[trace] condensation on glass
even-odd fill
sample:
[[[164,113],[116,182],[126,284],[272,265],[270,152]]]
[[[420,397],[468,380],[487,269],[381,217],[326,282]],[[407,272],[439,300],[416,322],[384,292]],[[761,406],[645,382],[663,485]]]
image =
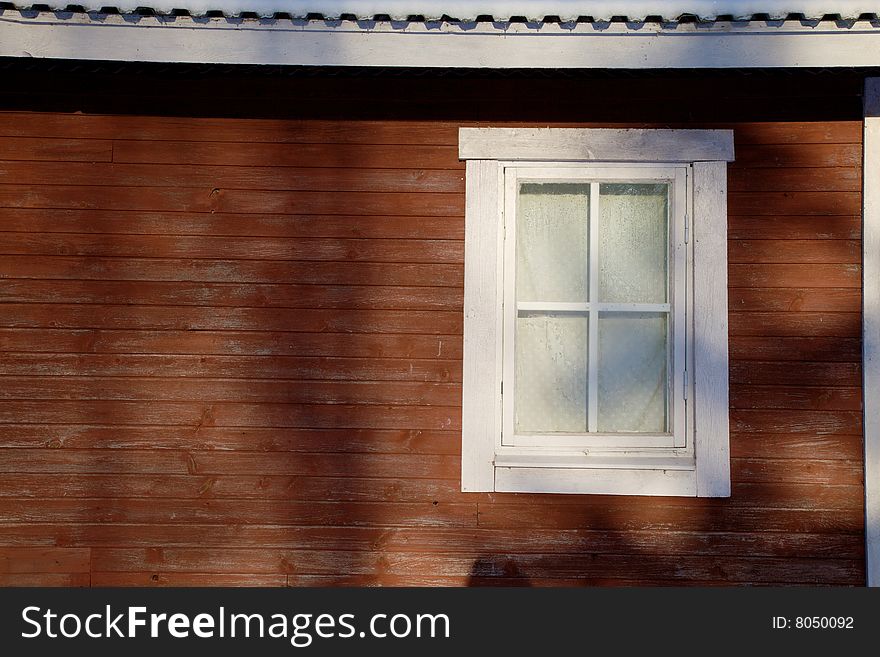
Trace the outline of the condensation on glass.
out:
[[[669,185],[663,182],[520,182],[516,205],[515,322],[515,385],[514,426],[516,434],[571,433],[638,433],[661,434],[670,432],[669,384],[671,357]]]

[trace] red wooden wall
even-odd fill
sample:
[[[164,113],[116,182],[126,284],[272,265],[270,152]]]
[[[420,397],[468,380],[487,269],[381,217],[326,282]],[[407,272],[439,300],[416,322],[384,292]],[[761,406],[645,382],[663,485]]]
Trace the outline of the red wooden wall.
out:
[[[446,100],[442,81],[413,81],[391,99],[362,80],[333,79],[302,82],[309,93],[304,118],[285,120],[186,116],[129,116],[138,104],[152,113],[156,99],[119,95],[120,112],[99,115],[91,105],[114,108],[98,91],[58,91],[63,102],[5,92],[0,99],[9,110],[0,119],[0,585],[33,585],[608,584],[863,584],[864,576],[860,361],[860,251],[861,125],[821,92],[791,97],[762,79],[742,86],[737,105],[707,100],[695,107],[633,108],[619,80],[598,83],[621,92],[621,121],[657,114],[654,125],[712,126],[717,115],[735,129],[737,159],[730,169],[730,303],[732,496],[729,500],[459,493],[464,182],[456,144],[459,125],[500,125],[514,119],[537,125],[538,100],[517,111],[497,109],[511,85],[477,80],[485,89],[474,104],[469,80]],[[554,81],[562,103],[546,111],[569,124],[616,125],[613,98],[591,114]],[[316,116],[345,112],[331,98],[366,104],[330,121]],[[247,115],[241,97],[228,113]],[[86,104],[86,113],[68,113],[75,101]],[[703,82],[703,98],[713,98],[712,84]]]

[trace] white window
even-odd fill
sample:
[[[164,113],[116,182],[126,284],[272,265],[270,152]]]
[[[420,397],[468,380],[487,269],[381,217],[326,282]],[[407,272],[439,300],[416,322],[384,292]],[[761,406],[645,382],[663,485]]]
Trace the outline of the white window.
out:
[[[734,159],[731,131],[702,130],[521,129],[467,128],[460,130],[460,156],[467,161],[462,476],[462,490],[663,495],[729,496],[726,240],[726,162]]]

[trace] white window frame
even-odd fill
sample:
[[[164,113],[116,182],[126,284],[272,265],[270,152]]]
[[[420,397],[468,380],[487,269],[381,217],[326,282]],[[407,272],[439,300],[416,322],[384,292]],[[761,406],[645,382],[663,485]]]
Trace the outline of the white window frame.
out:
[[[604,451],[609,455],[641,448],[684,448],[693,441],[687,441],[687,404],[674,402],[679,397],[687,399],[688,382],[685,344],[690,343],[685,316],[690,314],[690,294],[686,282],[688,189],[689,167],[677,163],[639,164],[605,164],[601,166],[574,166],[570,163],[533,163],[503,162],[505,181],[503,216],[516,217],[517,188],[521,182],[582,182],[591,185],[590,236],[588,241],[593,249],[598,242],[599,216],[597,210],[599,199],[598,186],[603,182],[655,182],[671,184],[670,229],[671,245],[670,270],[674,278],[671,282],[669,302],[662,304],[637,304],[639,310],[645,312],[670,312],[674,332],[670,352],[675,362],[669,362],[670,382],[669,398],[672,402],[671,433],[663,435],[639,434],[602,434],[597,431],[598,384],[595,379],[598,356],[598,324],[594,315],[590,319],[589,352],[590,374],[588,404],[589,433],[564,435],[552,434],[517,435],[514,429],[515,378],[504,376],[506,387],[502,396],[502,433],[501,448],[512,446],[545,448],[549,445],[590,449],[593,454]],[[513,341],[505,337],[514,335],[517,311],[526,310],[595,313],[630,308],[636,304],[585,303],[575,304],[515,302],[516,221],[504,221],[504,283],[503,372],[514,372],[515,351]],[[598,296],[598,260],[590,257],[590,299]]]
[[[727,325],[727,248],[726,163],[733,160],[733,136],[730,130],[638,130],[555,128],[461,128],[459,135],[459,155],[466,163],[465,299],[462,434],[462,491],[622,494],[727,497],[730,493]],[[678,339],[687,338],[688,349],[674,349],[688,375],[681,388],[673,381],[674,389],[687,395],[688,403],[673,404],[674,411],[686,412],[686,438],[671,445],[643,444],[636,439],[621,447],[602,440],[600,436],[577,436],[549,447],[505,440],[505,395],[513,392],[510,364],[505,365],[505,335],[511,335],[510,313],[504,310],[505,294],[510,295],[510,276],[505,290],[505,264],[513,255],[513,245],[505,239],[504,219],[518,178],[529,175],[596,179],[647,167],[650,175],[685,176],[686,252],[679,257],[688,262],[684,281],[674,282],[685,287],[686,326]]]

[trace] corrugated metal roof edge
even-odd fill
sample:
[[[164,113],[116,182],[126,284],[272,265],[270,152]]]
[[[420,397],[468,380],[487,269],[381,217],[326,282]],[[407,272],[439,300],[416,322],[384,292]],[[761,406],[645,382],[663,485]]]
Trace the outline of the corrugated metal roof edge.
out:
[[[519,22],[542,23],[684,23],[701,22],[705,23],[726,22],[744,23],[774,21],[879,21],[880,10],[855,14],[837,13],[806,13],[801,12],[736,14],[699,14],[683,13],[675,15],[626,15],[598,16],[585,14],[569,15],[550,14],[533,16],[513,14],[505,16],[486,14],[457,16],[451,15],[428,16],[419,14],[396,15],[385,13],[365,14],[287,11],[252,8],[233,11],[220,8],[210,9],[211,3],[203,3],[204,7],[178,7],[143,4],[75,3],[19,3],[0,0],[0,10],[15,10],[23,13],[36,12],[47,12],[71,14],[108,15],[173,16],[257,18],[268,18],[315,21],[334,21],[345,20],[356,21],[417,23],[440,22],[465,23],[506,23]],[[181,5],[190,4],[184,1]]]

